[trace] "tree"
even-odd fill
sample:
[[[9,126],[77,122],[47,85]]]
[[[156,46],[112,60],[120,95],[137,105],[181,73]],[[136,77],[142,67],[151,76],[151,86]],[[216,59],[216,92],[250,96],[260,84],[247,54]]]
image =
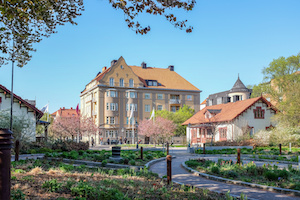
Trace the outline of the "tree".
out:
[[[30,0],[26,1],[18,0],[0,0],[0,19],[1,23],[0,30],[0,49],[2,53],[0,57],[0,66],[11,60],[17,61],[19,67],[23,67],[31,58],[30,52],[35,51],[32,45],[41,41],[43,37],[49,37],[51,34],[56,32],[55,30],[58,25],[63,25],[67,23],[76,24],[74,20],[84,9],[83,0]],[[188,33],[192,31],[193,28],[186,25],[187,20],[179,21],[175,15],[166,11],[175,8],[182,9],[186,11],[191,11],[195,4],[195,0],[181,0],[163,1],[159,0],[155,1],[149,0],[144,1],[138,0],[109,0],[113,8],[123,10],[125,17],[125,21],[129,28],[133,29],[136,33],[145,34],[150,31],[150,26],[144,27],[135,19],[141,13],[147,13],[153,15],[162,15],[173,25],[181,29],[185,29]]]
[[[35,140],[35,122],[31,120],[24,115],[18,116],[14,115],[13,118],[13,125],[12,129],[14,140],[19,140],[23,142],[28,142],[34,140]],[[10,127],[10,111],[6,110],[1,110],[0,113],[0,127],[9,129]]]
[[[270,66],[263,69],[264,79],[262,83],[254,87],[252,97],[258,96],[260,92],[260,94],[265,94],[265,96],[270,97],[271,101],[281,112],[276,115],[276,118],[280,121],[288,125],[295,126],[299,126],[300,122],[300,90],[299,92],[300,84],[300,71],[299,73],[300,65],[300,52],[297,56],[293,55],[287,58],[283,57],[279,57],[278,59],[274,59],[269,65]]]
[[[72,140],[79,135],[83,136],[87,136],[89,139],[91,135],[98,133],[98,129],[97,127],[94,123],[92,119],[93,118],[89,118],[74,116],[76,117],[58,117],[54,120],[52,124],[51,123],[50,131],[53,137],[56,138],[67,139],[72,138]]]
[[[139,124],[138,131],[140,135],[145,135],[143,136],[151,137],[155,144],[160,140],[164,142],[165,141],[171,138],[174,134],[174,132],[176,128],[176,124],[175,124],[170,120],[161,117],[157,117],[154,122],[151,120],[145,120],[147,119],[142,120]]]
[[[182,126],[181,124],[190,118],[194,115],[194,109],[193,109],[186,105],[184,105],[184,106],[174,113],[166,110],[156,111],[156,115],[159,116],[164,117],[162,118],[168,119],[174,122],[177,126],[175,133],[176,136],[182,136],[186,135],[186,126]]]

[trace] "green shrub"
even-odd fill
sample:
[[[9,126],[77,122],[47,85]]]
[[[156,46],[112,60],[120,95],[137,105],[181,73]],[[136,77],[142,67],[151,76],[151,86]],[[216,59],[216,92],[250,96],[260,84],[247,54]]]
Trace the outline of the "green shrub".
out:
[[[217,174],[221,173],[220,172],[220,168],[218,166],[214,166],[211,168],[211,172]]]
[[[274,172],[272,171],[268,171],[264,173],[264,177],[267,179],[271,181],[277,181],[279,176]]]
[[[225,176],[230,178],[234,178],[238,177],[238,173],[234,171],[230,170],[231,171],[226,171],[225,174]]]
[[[69,172],[73,170],[74,170],[74,166],[72,165],[64,164],[60,164],[59,167],[59,169],[65,172]]]
[[[195,160],[189,160],[191,161],[187,161],[185,162],[188,167],[195,168],[198,166],[199,166],[199,162],[198,162]]]
[[[135,160],[130,160],[129,163],[131,165],[135,165]]]
[[[15,189],[17,190],[12,189],[11,192],[11,197],[10,195],[11,200],[25,200],[25,194],[19,189]]]
[[[104,160],[101,162],[101,166],[104,167],[107,165],[107,160]]]
[[[284,169],[280,171],[278,175],[280,177],[286,179],[289,177],[289,172],[285,169]]]
[[[126,166],[129,162],[129,159],[125,158],[124,160],[124,164],[126,164]]]
[[[51,192],[55,192],[60,190],[62,185],[62,183],[58,183],[56,179],[53,179],[49,181],[45,181],[42,186],[42,188],[44,188],[49,191]]]

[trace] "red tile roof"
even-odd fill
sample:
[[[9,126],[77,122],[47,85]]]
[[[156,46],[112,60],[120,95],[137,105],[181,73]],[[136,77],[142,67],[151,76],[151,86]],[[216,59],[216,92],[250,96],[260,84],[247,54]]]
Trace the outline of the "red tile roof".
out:
[[[33,105],[29,103],[25,100],[15,94],[12,95],[14,95],[14,99],[15,98],[21,102],[29,108],[36,112],[36,116],[39,120],[43,115],[43,112],[41,111]],[[5,92],[9,94],[11,94],[11,91],[7,89],[7,88],[0,84],[0,89],[1,89]]]
[[[263,97],[256,97],[258,98],[253,98],[241,101],[239,101],[231,103],[221,104],[210,106],[208,106],[198,112],[193,116],[182,124],[182,125],[195,124],[212,123],[217,122],[223,122],[230,121],[234,119],[245,111],[249,108],[254,104],[260,100],[265,103],[275,111],[277,112],[277,109],[268,101]],[[205,112],[211,110],[221,110],[221,111],[211,118],[205,118]]]
[[[64,117],[73,117],[73,115],[77,117],[78,115],[76,111],[77,110],[72,108],[70,109],[66,109],[63,107],[51,114],[51,116],[55,117],[57,114],[58,111],[59,116]],[[80,111],[79,109],[79,113],[80,115]]]

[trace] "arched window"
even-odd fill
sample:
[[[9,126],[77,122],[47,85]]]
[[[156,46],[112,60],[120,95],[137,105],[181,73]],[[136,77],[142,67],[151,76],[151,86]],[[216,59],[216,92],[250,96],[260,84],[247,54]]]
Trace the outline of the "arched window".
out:
[[[135,80],[131,79],[129,81],[129,87],[134,87],[134,81]]]
[[[110,78],[109,80],[109,84],[110,86],[114,86],[114,78]]]

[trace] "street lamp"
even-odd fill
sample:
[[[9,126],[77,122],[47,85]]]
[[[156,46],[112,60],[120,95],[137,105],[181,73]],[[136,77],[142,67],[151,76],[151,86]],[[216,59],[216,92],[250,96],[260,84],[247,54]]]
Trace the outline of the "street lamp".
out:
[[[137,142],[136,149],[138,149],[138,124],[136,124],[136,133],[137,131],[136,136],[136,140]]]

